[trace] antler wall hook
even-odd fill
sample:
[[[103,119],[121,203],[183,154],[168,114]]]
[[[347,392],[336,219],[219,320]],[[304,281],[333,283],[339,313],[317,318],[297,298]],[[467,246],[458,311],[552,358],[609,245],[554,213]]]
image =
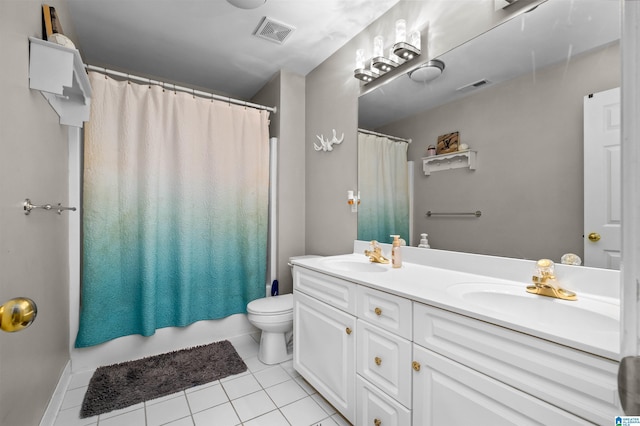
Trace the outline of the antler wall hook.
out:
[[[344,132],[338,140],[335,129],[333,129],[333,137],[330,141],[328,138],[324,139],[323,135],[316,135],[319,140],[320,140],[321,144],[319,147],[314,141],[314,147],[316,151],[333,151],[333,145],[342,143],[344,136]]]

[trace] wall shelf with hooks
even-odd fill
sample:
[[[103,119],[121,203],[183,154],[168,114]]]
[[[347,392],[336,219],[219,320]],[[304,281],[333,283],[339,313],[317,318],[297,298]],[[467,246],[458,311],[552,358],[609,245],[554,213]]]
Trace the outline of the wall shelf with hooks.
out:
[[[30,37],[30,57],[29,70],[30,88],[39,90],[59,116],[61,124],[77,127],[83,127],[84,122],[89,120],[91,93],[91,87],[80,55],[77,49],[73,49],[40,39]]]
[[[428,176],[432,172],[467,167],[471,170],[476,170],[476,159],[477,151],[466,150],[468,151],[459,151],[451,153],[432,156],[422,158],[424,175]]]

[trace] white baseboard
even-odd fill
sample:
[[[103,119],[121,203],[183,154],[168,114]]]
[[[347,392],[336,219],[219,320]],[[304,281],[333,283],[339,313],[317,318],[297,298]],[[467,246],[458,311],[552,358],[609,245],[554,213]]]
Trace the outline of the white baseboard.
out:
[[[43,416],[40,422],[40,426],[53,426],[57,415],[63,402],[64,397],[70,382],[71,376],[71,361],[68,361],[63,371]]]

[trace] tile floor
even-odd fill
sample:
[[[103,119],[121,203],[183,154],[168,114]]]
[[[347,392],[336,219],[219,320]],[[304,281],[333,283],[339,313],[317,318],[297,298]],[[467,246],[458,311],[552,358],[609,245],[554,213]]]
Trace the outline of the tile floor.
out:
[[[80,406],[93,371],[73,375],[55,422],[54,426],[158,426],[162,425],[181,426],[233,426],[237,425],[254,426],[345,426],[350,425],[292,368],[292,360],[273,366],[265,365],[257,359],[259,345],[256,337],[247,335],[229,339],[245,362],[248,368],[246,372],[160,398],[131,406],[127,408],[86,419],[79,419]]]

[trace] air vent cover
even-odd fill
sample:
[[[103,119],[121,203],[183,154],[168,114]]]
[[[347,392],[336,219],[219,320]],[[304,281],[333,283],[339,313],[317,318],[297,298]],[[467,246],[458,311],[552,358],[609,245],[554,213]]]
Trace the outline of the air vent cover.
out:
[[[295,29],[295,27],[286,24],[275,20],[265,16],[254,33],[255,37],[256,36],[282,45],[285,41]]]
[[[481,87],[491,83],[488,79],[482,79],[477,81],[458,88],[455,90],[460,92],[464,91],[473,90]]]

